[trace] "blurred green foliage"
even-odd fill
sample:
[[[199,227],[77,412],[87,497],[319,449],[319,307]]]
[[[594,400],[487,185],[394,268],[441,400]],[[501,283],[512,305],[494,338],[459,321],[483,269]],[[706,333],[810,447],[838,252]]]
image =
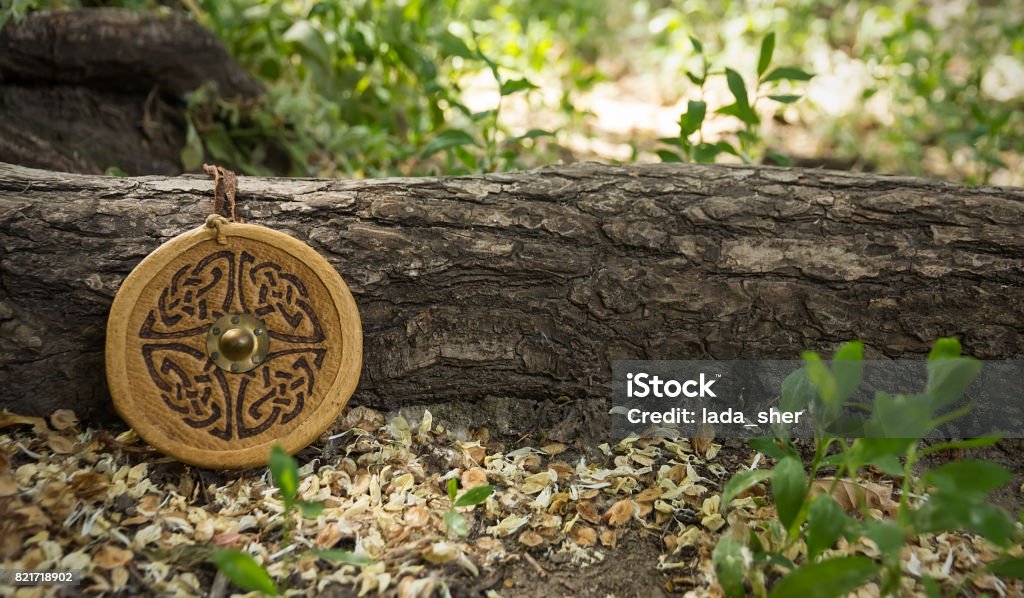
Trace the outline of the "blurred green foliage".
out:
[[[182,0],[13,0],[0,11],[0,22],[39,8],[101,4],[187,12],[218,35],[237,59],[268,86],[267,98],[252,105],[231,105],[200,89],[190,98],[190,143],[181,157],[188,168],[210,159],[244,172],[328,176],[454,173],[521,168],[564,158],[657,159],[814,163],[816,158],[858,169],[930,175],[976,183],[1023,184],[1024,118],[1024,0],[986,4],[955,0],[877,2],[826,0],[785,0],[771,4],[754,0],[549,0],[372,0],[334,1]],[[665,147],[666,131],[650,129],[611,134],[608,127],[623,114],[605,114],[595,98],[628,101],[625,117],[678,105],[679,135]],[[778,78],[769,92],[759,63],[769,37],[771,65],[788,65],[815,78]],[[738,105],[737,81],[748,96],[747,110]],[[604,151],[605,146],[630,148],[626,154]],[[705,118],[689,133],[700,106]]]

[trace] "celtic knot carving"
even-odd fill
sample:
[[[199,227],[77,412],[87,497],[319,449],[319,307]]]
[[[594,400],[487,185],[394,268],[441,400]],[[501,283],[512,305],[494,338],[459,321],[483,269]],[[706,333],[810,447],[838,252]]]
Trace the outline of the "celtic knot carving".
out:
[[[301,279],[271,259],[261,258],[245,250],[224,250],[209,254],[199,261],[182,265],[173,272],[139,329],[144,362],[165,406],[189,427],[206,430],[209,434],[224,441],[254,437],[275,426],[290,423],[308,406],[327,352],[326,337],[308,289]],[[251,371],[236,374],[220,370],[202,349],[210,324],[219,318],[230,313],[248,313],[263,320],[271,339],[270,350],[263,363]]]

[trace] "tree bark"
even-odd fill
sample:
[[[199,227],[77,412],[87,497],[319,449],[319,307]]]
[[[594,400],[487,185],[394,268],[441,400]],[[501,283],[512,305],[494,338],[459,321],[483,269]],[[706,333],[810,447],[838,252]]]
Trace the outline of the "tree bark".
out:
[[[185,112],[186,94],[207,83],[223,98],[231,100],[253,99],[263,94],[263,87],[236,63],[216,37],[195,22],[178,15],[163,15],[116,9],[35,12],[20,23],[0,29],[0,161],[56,170],[101,173],[113,166],[129,174],[177,174],[181,172],[180,154],[186,140]]]
[[[354,401],[388,410],[405,404],[498,397],[538,399],[564,395],[602,406],[609,397],[610,362],[617,359],[684,359],[797,358],[801,349],[830,350],[843,340],[862,338],[871,357],[923,356],[937,336],[959,336],[970,354],[983,358],[1015,358],[1024,350],[1024,189],[959,186],[915,178],[874,176],[815,170],[687,165],[609,166],[582,164],[523,173],[447,178],[391,179],[361,181],[239,178],[239,212],[246,221],[272,227],[309,242],[337,268],[349,285],[361,310],[365,339],[364,371]],[[19,412],[40,415],[65,406],[94,421],[111,415],[104,379],[103,336],[110,303],[124,277],[161,242],[201,224],[212,209],[212,181],[198,176],[122,178],[61,174],[0,164],[0,406]]]

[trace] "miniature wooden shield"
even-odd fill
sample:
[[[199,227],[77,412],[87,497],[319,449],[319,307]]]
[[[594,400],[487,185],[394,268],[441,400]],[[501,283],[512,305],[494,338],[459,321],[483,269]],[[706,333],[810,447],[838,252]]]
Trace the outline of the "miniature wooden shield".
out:
[[[274,442],[293,453],[315,440],[338,416],[356,387],[361,367],[362,338],[360,320],[353,297],[335,269],[311,247],[287,235],[259,226],[226,222],[217,229],[201,228],[176,237],[145,258],[124,281],[113,303],[107,327],[106,351],[107,379],[116,410],[143,439],[162,452],[188,463],[215,468],[238,468],[265,464]]]

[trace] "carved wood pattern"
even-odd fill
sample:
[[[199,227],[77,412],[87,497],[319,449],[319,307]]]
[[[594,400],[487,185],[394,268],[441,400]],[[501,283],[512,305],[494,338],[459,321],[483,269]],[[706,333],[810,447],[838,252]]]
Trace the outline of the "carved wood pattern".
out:
[[[173,263],[169,282],[156,293],[157,299],[138,331],[147,372],[168,411],[166,415],[180,418],[183,423],[225,441],[255,437],[277,424],[287,424],[299,416],[314,395],[318,376],[328,351],[326,337],[309,291],[301,276],[280,263],[280,259],[259,258],[247,249],[216,251],[183,264]],[[271,350],[263,364],[250,372],[235,374],[223,371],[198,346],[215,320],[230,313],[248,313],[263,319],[271,339]]]
[[[108,379],[117,412],[146,440],[166,453],[193,464],[216,467],[247,467],[265,463],[271,445],[279,444],[290,452],[306,446],[335,420],[356,387],[361,366],[362,333],[356,304],[338,272],[310,246],[288,235],[260,226],[230,223],[220,232],[204,227],[176,236],[144,259],[120,287],[108,320],[106,348]],[[207,336],[217,319],[234,314],[248,314],[262,320],[269,342],[268,353],[253,369],[239,373],[221,369],[208,355]]]

